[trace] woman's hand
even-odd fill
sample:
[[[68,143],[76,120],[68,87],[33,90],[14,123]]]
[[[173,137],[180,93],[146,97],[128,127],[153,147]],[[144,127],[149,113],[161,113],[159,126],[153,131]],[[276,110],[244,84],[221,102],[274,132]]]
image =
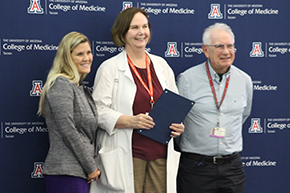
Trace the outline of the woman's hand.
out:
[[[97,169],[95,171],[89,174],[87,179],[88,181],[88,183],[90,183],[94,181],[98,180],[99,177],[101,173],[101,171]]]
[[[173,130],[171,133],[170,137],[174,138],[175,137],[180,136],[184,131],[184,125],[181,123],[182,124],[172,123],[171,126],[168,127],[172,130]]]
[[[115,128],[121,129],[124,128],[141,129],[146,129],[148,130],[154,127],[155,125],[154,121],[153,123],[153,118],[146,114],[140,113],[140,114],[133,116],[131,116],[121,115],[117,121]]]
[[[154,127],[155,123],[153,122],[153,118],[146,114],[143,114],[141,113],[137,115],[131,117],[129,121],[130,128],[143,129],[149,130],[150,129]]]

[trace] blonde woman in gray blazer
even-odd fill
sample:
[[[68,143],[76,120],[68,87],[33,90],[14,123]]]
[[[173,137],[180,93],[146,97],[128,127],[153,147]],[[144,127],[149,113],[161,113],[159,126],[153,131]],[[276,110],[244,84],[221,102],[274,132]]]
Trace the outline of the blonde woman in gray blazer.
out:
[[[76,32],[72,32],[63,37],[59,45],[53,65],[49,73],[41,95],[38,114],[44,116],[46,122],[49,134],[50,147],[44,165],[44,172],[43,170],[47,193],[89,193],[89,183],[98,179],[100,172],[95,161],[95,152],[96,132],[98,124],[96,108],[90,92],[83,84],[82,81],[90,71],[93,58],[91,51],[91,46],[87,37],[80,33]]]

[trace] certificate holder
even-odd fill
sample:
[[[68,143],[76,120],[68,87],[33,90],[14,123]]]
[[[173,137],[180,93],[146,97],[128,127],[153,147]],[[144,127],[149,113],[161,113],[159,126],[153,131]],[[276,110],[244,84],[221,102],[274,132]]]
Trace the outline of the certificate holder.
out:
[[[172,130],[168,127],[173,123],[181,123],[185,118],[190,110],[193,106],[195,102],[188,99],[169,90],[165,89],[152,109],[149,114],[153,119],[155,125],[152,129],[148,130],[142,129],[138,129],[138,133],[139,133],[152,139],[164,144],[168,144],[171,138],[170,134]]]

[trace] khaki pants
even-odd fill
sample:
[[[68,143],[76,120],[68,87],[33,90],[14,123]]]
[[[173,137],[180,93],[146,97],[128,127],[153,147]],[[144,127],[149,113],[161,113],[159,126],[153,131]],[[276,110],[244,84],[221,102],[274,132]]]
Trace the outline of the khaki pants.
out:
[[[134,179],[135,193],[166,193],[166,159],[159,159],[151,161],[144,160],[137,158],[133,158],[134,170]]]

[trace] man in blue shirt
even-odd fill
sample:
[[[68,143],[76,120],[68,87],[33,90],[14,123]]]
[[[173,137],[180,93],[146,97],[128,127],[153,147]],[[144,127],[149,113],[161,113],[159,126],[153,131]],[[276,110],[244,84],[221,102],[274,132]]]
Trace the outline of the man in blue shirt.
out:
[[[185,130],[183,134],[175,140],[177,146],[181,152],[180,162],[177,179],[177,193],[190,193],[194,191],[196,193],[244,193],[245,175],[239,152],[241,152],[243,144],[242,137],[242,125],[250,114],[252,103],[253,89],[251,77],[233,65],[235,57],[235,38],[231,29],[228,25],[221,23],[217,23],[205,29],[203,36],[203,51],[208,60],[203,63],[193,67],[180,74],[177,81],[178,90],[181,95],[195,101],[195,105],[184,120]]]

